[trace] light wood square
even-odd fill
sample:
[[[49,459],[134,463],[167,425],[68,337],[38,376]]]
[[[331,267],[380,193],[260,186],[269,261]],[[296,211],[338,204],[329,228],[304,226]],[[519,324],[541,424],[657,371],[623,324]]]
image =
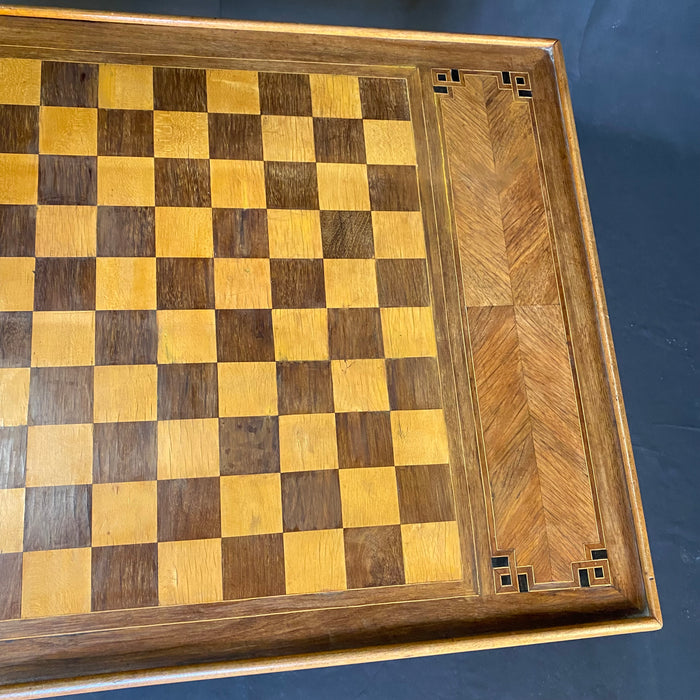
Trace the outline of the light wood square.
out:
[[[194,112],[154,111],[153,133],[154,141],[154,156],[168,158],[209,158],[208,118],[206,113]]]
[[[210,163],[211,179],[211,194],[212,206],[216,208],[266,208],[266,198],[263,161],[225,160],[212,159]]]
[[[217,361],[216,342],[216,326],[214,310],[204,309],[202,310],[161,310],[157,312],[158,338],[158,351],[157,356],[159,364],[184,363],[204,363]]]
[[[221,497],[221,515],[222,537],[230,537],[245,536],[283,532],[280,474],[255,474],[249,475],[223,476],[220,481]]]
[[[432,312],[430,307],[393,307],[381,309],[382,329],[386,357],[398,358],[407,357],[436,356],[437,352]]]
[[[91,609],[91,548],[82,548],[29,552],[23,554],[22,594],[21,613],[22,618],[38,618],[74,614],[89,613]]]
[[[328,591],[345,590],[347,586],[345,565],[343,529],[334,529],[284,533],[284,549],[286,594],[295,594],[314,593]]]
[[[99,64],[99,75],[98,102],[100,108],[107,109],[142,110],[153,110],[153,70],[151,66],[109,64]]]
[[[97,156],[97,109],[69,107],[41,106],[39,117],[39,153],[44,154]]]
[[[96,253],[96,235],[97,207],[64,205],[60,206],[52,205],[42,205],[37,207],[35,247],[35,253],[37,257],[94,257]]]
[[[375,258],[426,258],[424,229],[421,212],[414,212],[372,211]]]
[[[94,370],[94,419],[95,423],[108,422],[151,421],[157,420],[157,405],[158,381],[156,365],[114,365],[112,366],[97,366]]]
[[[319,204],[320,210],[370,210],[369,187],[368,182],[367,167],[362,164],[336,163],[317,163],[317,173]]]
[[[0,311],[32,311],[34,303],[34,280],[35,258],[27,258],[11,257],[9,258],[0,258],[0,279],[2,283],[0,287]]]
[[[0,104],[40,105],[41,79],[41,61],[33,59],[7,58],[0,58]]]
[[[400,519],[396,476],[394,467],[382,467],[378,468],[344,469],[339,471],[343,523],[344,527],[367,527],[400,524]]]
[[[154,258],[128,258],[124,257],[114,258],[97,257],[96,262],[96,309],[101,310],[151,310],[156,308],[156,262]]]
[[[335,414],[300,414],[298,415],[284,415],[279,417],[280,468],[282,472],[310,471],[326,469],[337,469],[338,465]]]
[[[214,419],[201,419],[162,421],[158,422],[158,448],[157,475],[158,479],[180,479],[219,476],[219,454],[218,421]]]
[[[155,206],[154,158],[99,156],[98,163],[97,199],[99,205],[124,206]]]
[[[272,316],[274,336],[275,360],[282,361],[327,360],[329,356],[327,310],[321,307],[313,309],[272,309]]]
[[[30,154],[10,154],[2,153],[0,157],[0,204],[36,204],[38,196],[38,155]]]
[[[92,546],[110,546],[157,542],[157,481],[139,481],[118,483],[94,484],[92,488]]]
[[[23,551],[25,489],[21,488],[0,490],[0,553],[19,552]]]
[[[262,124],[263,154],[266,161],[280,161],[311,162],[315,161],[315,151],[313,121],[311,117],[269,115],[262,115]]]
[[[363,120],[367,164],[416,165],[416,156],[413,129],[410,121],[381,120]]]
[[[258,83],[258,73],[253,71],[225,70],[207,70],[207,95],[209,112],[260,114],[260,107]]]
[[[219,601],[223,599],[222,580],[221,539],[205,539],[174,542],[159,542],[158,547],[158,588],[160,605],[175,605],[205,603]]]
[[[215,303],[217,308],[226,309],[256,309],[271,308],[272,303],[271,294],[270,265],[268,258],[220,258],[214,260],[215,286]]]
[[[86,366],[93,365],[95,360],[95,313],[91,311],[51,311],[33,313],[31,360],[32,366]]]
[[[23,425],[27,424],[29,391],[30,385],[30,368],[0,368],[0,405],[0,427]]]
[[[218,363],[219,415],[224,417],[276,415],[278,411],[278,406],[276,372],[276,362],[235,362],[233,363]]]
[[[355,76],[320,74],[310,74],[310,81],[313,116],[318,117],[347,118],[362,118],[362,112],[359,88],[359,79]]]
[[[323,253],[319,211],[311,210],[272,210],[267,211],[269,250],[271,258],[323,258]]]
[[[372,307],[378,307],[378,300],[376,270],[376,265],[374,259],[325,259],[324,264],[324,270],[326,297],[326,303],[329,308]]]
[[[213,236],[212,213],[210,208],[185,207],[156,207],[155,213],[156,257],[213,257]]]
[[[410,524],[401,526],[404,561],[405,579],[408,584],[461,580],[462,576],[460,546],[457,522],[442,522]]]
[[[378,411],[389,410],[389,405],[385,361],[381,359],[353,359],[332,361],[331,366],[332,370],[334,403],[336,412],[367,411]]]
[[[416,465],[445,464],[449,462],[449,453],[446,426],[442,410],[407,410],[390,412],[395,461],[395,465]]]
[[[27,436],[26,487],[34,487],[85,484],[92,484],[93,440],[93,424],[29,426]]]

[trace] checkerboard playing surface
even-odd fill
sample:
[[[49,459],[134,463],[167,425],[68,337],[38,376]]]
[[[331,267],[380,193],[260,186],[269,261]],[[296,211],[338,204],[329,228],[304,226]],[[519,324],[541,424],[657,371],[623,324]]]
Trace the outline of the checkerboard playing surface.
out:
[[[397,79],[0,59],[0,581],[0,619],[27,618],[149,606],[187,604],[461,579],[461,566],[410,113],[405,81]]]

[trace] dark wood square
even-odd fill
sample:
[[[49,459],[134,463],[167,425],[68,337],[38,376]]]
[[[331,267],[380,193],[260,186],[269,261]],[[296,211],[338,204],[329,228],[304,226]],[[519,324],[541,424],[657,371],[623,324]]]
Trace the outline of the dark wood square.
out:
[[[128,609],[158,605],[158,543],[146,543],[118,546],[96,547],[92,549],[92,611]]]
[[[155,257],[155,207],[122,207],[100,206],[97,211],[97,255],[108,257]]]
[[[348,589],[378,586],[401,585],[405,583],[401,534],[401,526],[382,526],[378,527],[352,528],[344,530],[345,557]]]
[[[219,477],[197,478],[157,481],[158,503],[158,541],[164,541],[205,539],[221,537],[220,512],[220,489]]]
[[[323,260],[319,259],[271,259],[270,264],[272,299],[273,308],[323,308],[326,304]]]
[[[97,202],[97,157],[91,156],[39,155],[38,204],[59,205],[83,205],[94,206]]]
[[[425,465],[396,467],[401,523],[411,523],[449,521],[455,518],[450,469],[448,465]]]
[[[155,200],[156,206],[200,207],[211,207],[209,159],[202,159],[155,158]]]
[[[93,423],[93,366],[82,367],[48,367],[31,369],[28,417],[28,425]]]
[[[210,113],[208,117],[209,135],[209,148],[210,158],[219,159],[263,160],[262,131],[261,115],[249,114]]]
[[[382,307],[408,306],[415,307],[430,305],[430,295],[425,261],[421,259],[382,259],[376,261],[377,271],[377,285],[379,304]]]
[[[213,259],[205,258],[159,258],[156,263],[157,277],[157,304],[159,309],[197,309],[214,308],[215,303],[214,288],[214,270]]]
[[[37,258],[35,268],[34,297],[34,311],[48,311],[95,310],[95,296],[96,264],[94,258]]]
[[[432,357],[409,358],[391,359],[387,360],[387,377],[390,406],[391,410],[410,410],[437,409],[442,408],[440,380],[437,359]]]
[[[206,70],[195,69],[164,67],[153,67],[153,86],[154,110],[207,112]]]
[[[334,470],[281,473],[283,524],[284,532],[290,532],[338,528],[342,527],[342,514],[338,472]]]
[[[415,166],[399,165],[367,165],[371,210],[406,211],[418,211],[420,207],[416,170]]]
[[[135,311],[97,311],[95,317],[95,364],[100,365],[134,365],[153,364],[157,362],[157,348],[158,336],[156,311],[137,310]]]
[[[374,244],[371,211],[324,211],[320,212],[323,253],[325,258],[372,258],[374,254]]]
[[[0,588],[0,620],[19,619],[21,614],[22,572],[23,555],[20,551],[19,553],[0,553],[0,581],[4,582]]]
[[[31,551],[91,547],[91,485],[65,485],[48,487],[27,488],[25,499],[24,551]],[[52,572],[46,572],[49,578]]]
[[[277,362],[278,409],[280,414],[332,413],[334,410],[332,380],[330,362],[322,361],[312,362]]]
[[[137,422],[105,423],[94,424],[93,432],[93,483],[108,483],[155,480],[157,476],[157,422]]]
[[[318,189],[315,163],[303,163],[268,161],[265,164],[265,182],[267,207],[273,209],[310,209],[315,210],[319,208],[318,197]]]
[[[269,256],[267,220],[267,211],[263,209],[213,209],[212,215],[213,219],[214,254],[218,257],[264,258]]]
[[[260,72],[259,77],[259,89],[261,114],[312,116],[311,90],[309,76],[305,74],[281,73],[270,73]]]
[[[279,435],[278,420],[276,416],[221,418],[219,424],[220,475],[229,475],[275,473],[280,471]]]
[[[356,468],[390,466],[394,465],[393,447],[390,416],[389,412],[350,412],[336,414],[336,429],[339,464],[339,468]]]
[[[330,359],[363,359],[380,358],[384,356],[381,320],[379,308],[355,308],[351,309],[328,309],[329,337]]]
[[[153,112],[146,110],[122,110],[112,109],[108,110],[100,109],[98,113],[98,155],[140,157],[153,157],[154,153],[153,122]]]
[[[253,598],[286,594],[283,535],[279,533],[262,535],[230,538],[223,538],[222,544],[223,596],[225,600]]]
[[[35,250],[36,207],[31,205],[0,205],[0,257],[33,257]]]
[[[27,426],[11,426],[9,427],[0,427],[0,489],[22,488],[25,484],[27,437]]]
[[[217,358],[219,362],[258,362],[275,360],[273,327],[271,311],[267,309],[248,309],[240,310],[227,309],[216,311]]]
[[[158,366],[158,420],[210,418],[218,417],[218,391],[217,368],[215,362],[205,364],[174,364]]]
[[[39,108],[35,106],[13,105],[0,105],[0,153],[38,153],[39,121]]]
[[[370,119],[410,120],[410,111],[406,84],[406,80],[385,78],[359,77],[359,84],[363,118]]]
[[[29,367],[31,363],[32,312],[0,312],[0,367]]]
[[[366,159],[363,124],[362,119],[325,118],[314,118],[314,132],[316,156],[317,162],[332,162],[365,163]]]
[[[41,105],[58,106],[96,108],[98,104],[98,78],[99,70],[97,64],[43,61],[41,69]]]

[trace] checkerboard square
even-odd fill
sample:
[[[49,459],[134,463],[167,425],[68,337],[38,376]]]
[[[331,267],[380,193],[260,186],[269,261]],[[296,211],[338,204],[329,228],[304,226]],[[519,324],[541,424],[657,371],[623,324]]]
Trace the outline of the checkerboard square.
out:
[[[252,161],[263,161],[263,139],[260,115],[254,114],[237,114],[209,113],[208,118],[209,140],[209,157],[213,159],[230,159]]]
[[[212,259],[198,258],[158,258],[156,262],[157,278],[157,304],[159,309],[183,310],[215,308],[214,284],[214,265]]]
[[[93,423],[93,367],[62,367],[32,368],[30,386],[28,424],[35,425],[81,423]]]
[[[315,142],[316,162],[345,163],[366,163],[364,135],[361,119],[315,118],[313,122]]]
[[[383,359],[354,359],[352,360],[335,360],[331,362],[333,381],[333,393],[336,412],[361,411],[381,411],[389,409],[385,363]]]
[[[223,596],[222,576],[221,539],[201,539],[200,540],[173,542],[159,542],[158,547],[158,594],[160,606],[194,604],[221,601]]]
[[[61,486],[30,488],[26,489],[25,504],[24,551],[52,550],[91,546],[91,485],[62,485]],[[50,572],[44,571],[45,577]]]
[[[97,160],[98,177],[97,182],[97,205],[124,206],[152,207],[155,203],[155,179],[154,160],[150,158],[99,156]]]
[[[272,304],[269,259],[265,258],[229,258],[214,260],[215,284],[215,301],[217,309],[263,309],[270,308]]]
[[[157,481],[158,497],[158,541],[191,540],[221,537],[220,510],[220,494],[219,477],[214,478],[193,478],[173,480],[161,480]]]
[[[362,113],[360,101],[358,77],[354,76],[323,74],[313,74],[309,76],[313,111],[314,117],[355,118],[358,119],[362,117]]]
[[[353,308],[351,309],[328,309],[329,331],[329,345],[331,359],[383,358],[383,346],[381,318],[379,308]]]
[[[386,357],[408,357],[433,356],[437,355],[435,332],[431,307],[398,307],[381,309],[382,324],[385,353]]]
[[[265,173],[263,161],[239,160],[210,160],[211,174],[211,196],[212,206],[216,208],[240,208],[247,209],[251,208],[260,209],[266,207]]]
[[[91,602],[93,611],[129,609],[154,606],[158,605],[158,546],[154,543],[94,548],[92,555],[92,591]]]
[[[275,533],[253,536],[222,539],[223,595],[225,600],[255,598],[285,594],[284,545],[282,534]]]
[[[263,115],[262,120],[262,136],[264,160],[272,161],[314,162],[316,158],[314,142],[314,125],[311,117],[304,117],[269,115]]]
[[[196,419],[194,420],[183,420],[161,421],[158,426],[158,456],[157,473],[158,479],[182,479],[219,476],[218,456],[219,458],[218,423],[217,419]]]
[[[425,236],[423,227],[422,216],[420,212],[412,212],[372,211],[372,221],[374,236],[374,249],[376,258],[425,258],[426,254],[425,243]]]
[[[52,155],[40,155],[38,166],[38,204],[73,205],[94,205],[98,203],[98,188],[97,184],[98,168],[98,159],[92,156]]]
[[[130,421],[154,421],[157,417],[157,365],[146,365],[121,365],[97,366],[94,370],[94,423]]]
[[[406,584],[441,581],[460,580],[462,576],[459,534],[456,522],[439,522],[433,523],[408,524],[401,526]]]
[[[154,117],[152,112],[132,109],[100,109],[97,113],[97,154],[101,156],[146,157],[154,157]]]
[[[96,229],[97,207],[44,205],[37,208],[36,221],[35,254],[39,257],[94,257],[96,252]]]
[[[282,472],[312,471],[338,468],[338,455],[337,450],[335,416],[331,413],[287,415],[279,417],[279,439],[280,467]]]
[[[30,392],[30,370],[26,368],[2,368],[0,372],[0,396],[2,396],[2,403],[0,403],[0,426],[16,426],[25,424],[27,420],[28,405]]]
[[[29,106],[0,104],[0,152],[7,153],[37,153],[39,138],[39,111],[37,107]]]
[[[157,312],[158,334],[158,363],[162,365],[176,363],[197,363],[216,362],[216,336],[217,332],[215,310],[161,310]]]
[[[336,414],[336,424],[339,464],[339,468],[380,467],[394,465],[390,414],[386,412],[353,412]]]
[[[274,308],[321,308],[326,306],[324,279],[324,265],[321,259],[271,259],[270,268],[272,291],[272,302]]]
[[[273,309],[272,318],[274,333],[274,341],[275,359],[279,361],[329,360],[327,309]]]
[[[323,253],[319,212],[312,210],[273,210],[268,210],[269,242],[269,253],[271,258],[323,258]]]
[[[278,394],[274,362],[241,362],[223,363],[219,362],[218,366],[219,388],[219,416],[224,417],[263,416],[277,415],[278,410]]]
[[[415,166],[401,165],[367,165],[371,206],[372,210],[395,211],[418,211],[420,207],[420,200]]]
[[[272,161],[265,161],[264,166],[264,179],[267,207],[271,209],[308,209],[315,210],[319,208],[319,194],[316,167],[313,163],[299,163]]]
[[[96,548],[107,546],[140,544],[139,543],[157,542],[157,493],[155,480],[117,483],[95,484],[92,489],[92,545]]]
[[[345,555],[348,588],[361,588],[379,586],[401,585],[405,583],[401,534],[401,528],[396,526],[345,529],[344,533]]]
[[[32,318],[31,312],[0,312],[0,368],[7,367],[29,367],[31,358]]]
[[[209,149],[208,120],[206,114],[197,112],[155,111],[153,115],[153,135],[154,155],[158,158],[209,158]]]
[[[261,474],[226,476],[221,477],[221,528],[223,537],[237,537],[282,532],[282,512],[280,474]]]
[[[273,361],[275,358],[273,330],[271,312],[266,309],[248,309],[242,310],[225,309],[216,311],[216,329],[218,362],[258,362]]]
[[[281,474],[283,519],[285,532],[291,532],[311,530],[322,530],[340,528],[342,524],[341,501],[337,470],[322,470],[284,473]]]
[[[444,416],[441,410],[425,410],[421,411],[391,411],[392,434],[395,459],[395,465],[405,465],[443,464],[449,462],[449,454],[446,428]]]
[[[93,483],[108,483],[155,480],[157,471],[157,457],[156,422],[122,422],[95,424],[93,430]]]
[[[217,366],[215,362],[208,364],[170,364],[158,366],[158,420],[174,420],[218,417],[218,409]]]
[[[258,77],[261,112],[267,114],[306,116],[312,116],[312,106],[309,76],[305,74],[279,73],[271,73],[261,72]]]
[[[117,207],[101,206],[97,210],[97,252],[98,256],[115,257],[153,257],[155,253],[155,211],[153,207],[139,207],[121,206]]]
[[[213,243],[212,214],[211,209],[186,207],[156,207],[155,214],[156,256],[161,257],[187,257],[191,258],[202,257],[208,258],[213,256]]]
[[[38,188],[37,184],[39,159],[37,155],[25,154],[6,154],[0,153],[0,204],[27,205],[37,204]]]
[[[376,262],[377,268],[377,284],[379,296],[379,303],[381,307],[404,306],[417,307],[430,305],[430,297],[425,260],[421,259],[381,259]]]
[[[112,110],[153,110],[153,68],[149,66],[109,64],[100,64],[99,69],[98,102],[100,108]]]
[[[181,158],[155,158],[155,202],[156,206],[195,207],[212,207],[212,198],[210,184],[210,163],[208,159]],[[146,205],[151,202],[139,202]],[[228,206],[218,204],[214,206]]]
[[[41,67],[41,105],[93,108],[97,107],[98,97],[98,68],[96,64],[43,61]]]
[[[244,258],[264,258],[269,256],[268,239],[268,218],[266,209],[213,209],[213,221],[214,251],[216,257],[223,258],[239,257]]]
[[[31,311],[34,305],[35,258],[27,258],[13,257],[11,258],[0,258],[0,279],[4,280],[0,288],[0,311]]]
[[[97,110],[74,107],[41,107],[39,115],[39,152],[43,154],[71,156],[96,156],[98,139],[98,117]]]
[[[55,425],[33,426],[28,427],[25,483],[27,487],[37,487],[60,486],[74,484],[90,484],[92,480],[93,429],[91,424],[72,424],[70,425]]]
[[[211,114],[217,112],[243,114],[241,113],[260,114],[260,106],[257,71],[221,70],[207,70],[207,88],[208,110]]]
[[[155,364],[157,360],[157,323],[155,311],[138,310],[136,311],[98,311],[95,315],[95,359],[97,365]]]
[[[221,418],[219,422],[219,462],[221,475],[271,473],[280,472],[280,454],[278,418],[274,416],[245,417]]]
[[[324,264],[326,300],[328,308],[374,307],[378,306],[376,263],[374,259],[325,259]]]
[[[410,120],[410,111],[407,92],[407,84],[405,79],[378,78],[368,77],[359,77],[359,86],[363,119]]]
[[[442,407],[440,381],[436,358],[428,357],[392,359],[387,361],[387,371],[390,405],[392,410],[438,409]]]
[[[347,589],[344,553],[343,529],[332,529],[301,532],[285,532],[284,537],[286,594],[290,595],[343,590]]]
[[[94,312],[88,311],[68,312],[36,312],[33,316],[32,349],[32,366],[73,366],[94,364],[94,349],[95,327]]]
[[[307,361],[303,362],[277,362],[277,382],[280,414],[327,413],[333,413],[333,388],[331,374],[330,362],[318,361]]]
[[[96,270],[94,258],[37,258],[35,263],[34,286],[34,310],[39,311],[70,311],[95,310],[95,290]]]
[[[0,489],[22,488],[25,484],[27,426],[13,426],[11,427],[0,427],[0,463],[3,467],[0,471]]]
[[[36,207],[10,204],[0,204],[0,258],[13,256],[20,257],[33,257],[35,253],[35,241]]]
[[[0,490],[0,512],[3,516],[0,520],[0,553],[21,552],[23,548],[23,531],[25,496],[25,490],[21,488]]]
[[[343,518],[343,526],[347,528],[389,525],[396,525],[400,523],[395,470],[392,466],[375,468],[344,469],[339,472],[339,477]]]
[[[370,120],[366,119],[363,123],[365,144],[368,164],[405,165],[416,165],[416,154],[412,124],[408,121],[402,122],[383,120]]]
[[[154,310],[157,304],[156,293],[156,262],[154,258],[100,257],[96,259],[96,308],[100,310]]]
[[[22,580],[22,561],[23,557],[22,553],[0,553],[0,578],[3,582],[3,586],[0,589],[0,620],[18,619],[21,614]]]
[[[400,510],[402,523],[409,523],[447,521],[455,519],[453,492],[449,465],[444,464],[396,467],[396,475]]]
[[[41,61],[33,59],[7,58],[0,58],[0,103],[11,104],[38,105],[40,101],[41,81]],[[22,79],[18,79],[20,75]]]
[[[370,210],[367,166],[360,164],[336,163],[318,163],[317,167],[319,208],[323,210]]]
[[[154,109],[161,110],[207,112],[206,70],[197,69],[154,67],[153,72],[153,87]]]
[[[371,213],[362,211],[322,211],[320,216],[323,245],[323,254],[325,258],[373,258],[374,251]]]

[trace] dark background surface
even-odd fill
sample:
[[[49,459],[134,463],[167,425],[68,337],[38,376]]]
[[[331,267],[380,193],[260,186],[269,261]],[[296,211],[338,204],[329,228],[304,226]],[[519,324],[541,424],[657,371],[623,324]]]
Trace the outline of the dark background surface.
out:
[[[345,667],[81,695],[101,700],[227,698],[349,699],[402,698],[633,698],[656,700],[700,697],[700,147],[700,4],[690,0],[491,0],[356,0],[335,3],[331,0],[71,0],[55,4],[92,9],[227,17],[232,18],[560,38],[563,44],[596,237],[665,625],[660,632]]]

